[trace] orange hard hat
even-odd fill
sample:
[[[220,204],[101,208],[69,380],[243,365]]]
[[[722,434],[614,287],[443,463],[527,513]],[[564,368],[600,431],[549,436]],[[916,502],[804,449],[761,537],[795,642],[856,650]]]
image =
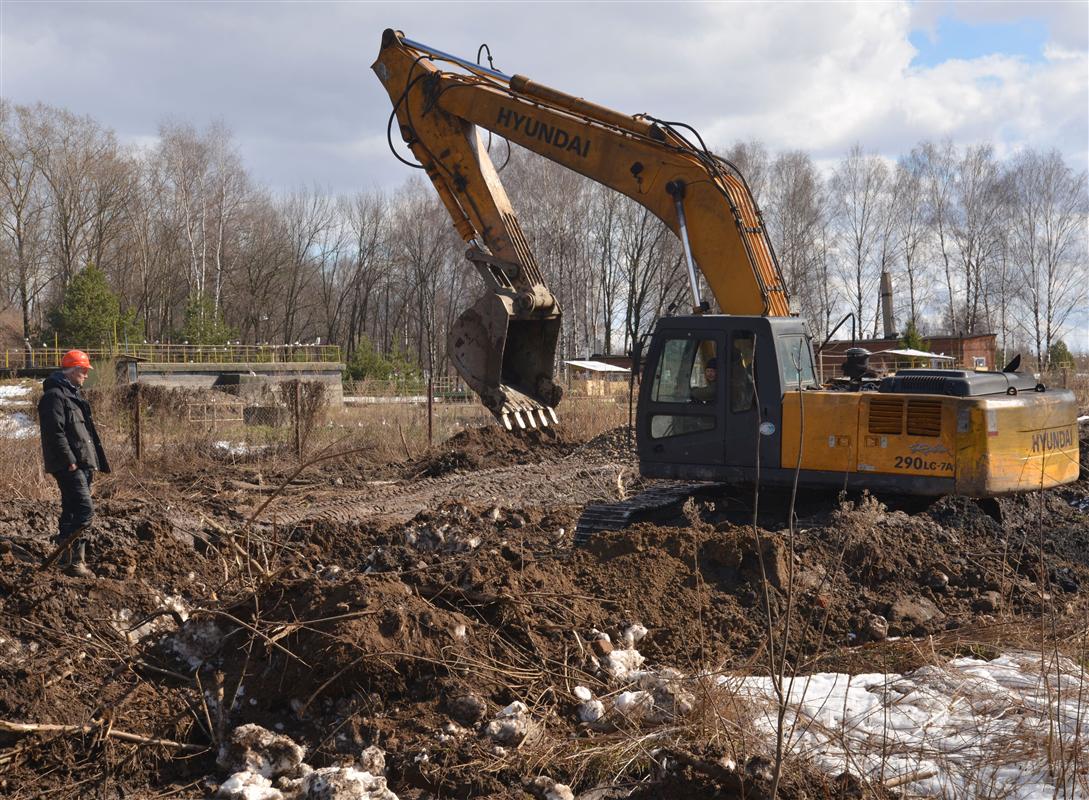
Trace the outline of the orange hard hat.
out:
[[[89,356],[84,351],[78,350],[69,350],[63,357],[61,363],[62,368],[79,367],[85,368],[89,370],[93,369],[90,362]]]

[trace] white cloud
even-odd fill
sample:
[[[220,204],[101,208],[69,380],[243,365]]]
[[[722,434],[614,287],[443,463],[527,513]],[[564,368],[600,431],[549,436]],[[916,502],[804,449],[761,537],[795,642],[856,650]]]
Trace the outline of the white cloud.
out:
[[[911,4],[911,15],[913,27],[935,32],[940,17],[951,16],[968,23],[1013,23],[1028,19],[1040,20],[1047,25],[1052,42],[1058,46],[1084,51],[1089,44],[1089,4],[1075,0],[1024,0],[1020,2],[992,0],[988,3],[977,0],[946,0],[942,2],[930,0]]]
[[[383,28],[392,25],[438,48],[472,58],[482,40],[490,44],[498,67],[631,113],[643,112],[696,125],[710,144],[757,138],[773,149],[801,148],[821,159],[838,158],[856,141],[867,150],[894,157],[924,138],[949,138],[962,143],[994,138],[1000,153],[1026,146],[1060,149],[1078,169],[1087,165],[1089,82],[1084,38],[1066,31],[1082,4],[734,3],[677,4],[413,3],[304,4],[194,3],[4,3],[0,13],[0,94],[17,102],[44,102],[92,115],[128,142],[150,142],[167,116],[201,126],[220,119],[236,134],[246,164],[259,182],[283,188],[315,184],[345,191],[398,183],[410,173],[384,147],[389,100],[370,70]],[[1001,55],[916,69],[908,34],[943,12],[985,22],[1000,13],[1007,17],[1042,16],[1054,34],[1040,63]]]

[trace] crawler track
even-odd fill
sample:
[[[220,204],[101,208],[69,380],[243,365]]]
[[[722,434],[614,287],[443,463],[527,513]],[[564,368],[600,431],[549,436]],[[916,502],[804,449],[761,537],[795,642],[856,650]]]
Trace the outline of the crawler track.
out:
[[[625,501],[609,503],[595,503],[587,506],[579,518],[573,538],[575,546],[585,546],[597,532],[620,530],[635,522],[651,520],[663,514],[672,514],[690,497],[713,493],[724,488],[724,483],[685,482],[656,486]]]
[[[289,526],[318,521],[346,523],[362,520],[393,522],[405,522],[420,512],[454,498],[463,503],[504,506],[515,496],[522,505],[528,502],[543,508],[580,505],[615,494],[618,477],[622,473],[630,474],[630,468],[612,463],[590,465],[572,461],[557,460],[533,464],[494,468],[430,478],[375,485],[365,490],[339,490],[310,500],[300,508],[301,498],[286,498],[279,500],[263,514],[263,521]]]

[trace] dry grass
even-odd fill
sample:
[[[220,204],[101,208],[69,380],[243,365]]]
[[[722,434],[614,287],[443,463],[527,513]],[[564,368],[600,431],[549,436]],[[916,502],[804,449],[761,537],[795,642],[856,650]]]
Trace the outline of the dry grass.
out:
[[[296,461],[291,409],[293,392],[287,398],[288,410],[281,425],[246,425],[241,422],[204,422],[191,420],[189,404],[196,396],[181,391],[143,391],[141,406],[143,459],[135,462],[133,394],[124,387],[99,385],[89,392],[98,430],[117,476],[99,476],[99,484],[104,490],[124,475],[152,479],[232,460],[279,467]],[[422,458],[428,453],[428,417],[425,403],[393,403],[330,407],[321,398],[303,388],[303,455],[329,450],[365,449],[368,460],[378,465]],[[56,488],[52,479],[41,471],[40,441],[36,436],[28,439],[0,439],[0,496],[29,500],[56,500]],[[610,399],[575,398],[561,406],[561,435],[577,441],[588,439],[627,421],[627,408]],[[463,430],[493,424],[492,416],[477,403],[444,403],[433,405],[432,436],[433,447]],[[19,410],[36,419],[36,394]]]
[[[1077,372],[1070,370],[1063,370],[1049,373],[1042,376],[1042,381],[1045,385],[1070,389],[1074,392],[1080,414],[1089,413],[1089,372]]]

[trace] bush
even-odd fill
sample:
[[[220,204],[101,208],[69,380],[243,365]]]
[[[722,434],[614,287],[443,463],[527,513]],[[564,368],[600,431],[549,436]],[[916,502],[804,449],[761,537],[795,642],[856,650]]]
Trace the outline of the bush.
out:
[[[419,380],[423,377],[420,369],[403,354],[396,350],[388,355],[380,353],[365,335],[359,341],[346,365],[346,378],[353,380],[373,379],[386,380],[399,377],[409,380]]]
[[[1074,357],[1063,340],[1059,339],[1050,346],[1047,353],[1047,359],[1048,367],[1052,369],[1073,369],[1075,364]]]
[[[225,345],[237,336],[236,331],[225,323],[221,315],[216,309],[212,299],[203,294],[193,294],[187,303],[183,328],[178,334],[181,339],[191,345]]]

